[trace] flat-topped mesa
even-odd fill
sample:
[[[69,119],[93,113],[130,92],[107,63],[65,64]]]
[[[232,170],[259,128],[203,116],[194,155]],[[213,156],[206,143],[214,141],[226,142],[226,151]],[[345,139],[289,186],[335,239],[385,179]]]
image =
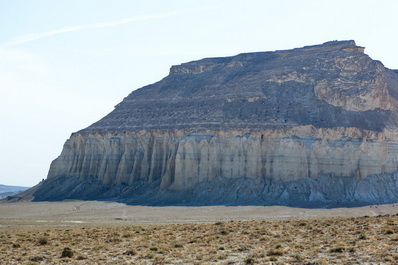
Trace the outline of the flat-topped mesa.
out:
[[[398,72],[385,68],[381,62],[373,60],[353,41],[332,41],[323,44],[283,51],[248,53],[222,58],[209,58],[173,66],[168,76],[158,82],[133,91],[104,118],[71,136],[60,155],[51,165],[47,179],[32,192],[36,200],[95,199],[115,200],[135,204],[182,204],[195,205],[218,204],[271,204],[305,206],[328,206],[391,202],[398,200],[398,101]]]
[[[395,93],[397,78],[379,62],[362,53],[363,48],[356,46],[354,41],[335,41],[319,45],[284,51],[249,53],[223,58],[210,58],[171,67],[170,75],[156,83],[134,91],[119,104],[114,111],[81,132],[147,130],[194,129],[211,130],[246,129],[256,130],[271,129],[283,129],[304,125],[311,125],[317,128],[343,127],[352,126],[364,129],[380,131],[387,126],[395,126],[395,119],[391,120],[392,101],[396,101]]]

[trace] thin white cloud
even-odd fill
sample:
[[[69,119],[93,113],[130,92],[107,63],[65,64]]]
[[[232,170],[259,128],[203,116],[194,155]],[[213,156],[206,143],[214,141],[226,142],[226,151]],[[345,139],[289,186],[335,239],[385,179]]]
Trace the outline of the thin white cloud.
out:
[[[77,26],[67,27],[55,30],[30,34],[17,38],[11,41],[0,46],[3,48],[17,45],[33,41],[46,37],[64,33],[85,30],[102,28],[111,27],[123,24],[140,21],[152,19],[157,19],[169,17],[175,14],[164,14],[162,15],[147,15],[137,16],[120,20],[100,23],[90,24]]]
[[[170,17],[181,14],[192,12],[204,11],[209,10],[221,8],[218,6],[212,6],[214,7],[209,7],[192,9],[182,10],[174,12],[161,14],[149,15],[141,15],[114,21],[83,25],[77,26],[67,27],[55,30],[45,32],[41,32],[25,35],[10,41],[1,45],[0,44],[0,48],[10,47],[37,40],[43,38],[59,34],[77,31],[94,29],[110,27],[134,22],[147,20],[154,19],[160,19]]]

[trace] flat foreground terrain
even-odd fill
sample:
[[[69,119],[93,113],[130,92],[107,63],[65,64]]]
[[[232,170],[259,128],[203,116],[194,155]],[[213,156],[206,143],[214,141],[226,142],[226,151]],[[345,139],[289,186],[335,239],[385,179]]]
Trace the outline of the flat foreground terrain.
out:
[[[309,209],[282,207],[261,207],[257,206],[233,207],[216,206],[208,207],[156,207],[128,206],[118,203],[71,201],[67,202],[40,202],[0,203],[0,264],[398,264],[398,207],[394,205],[384,205],[353,208],[319,209]]]

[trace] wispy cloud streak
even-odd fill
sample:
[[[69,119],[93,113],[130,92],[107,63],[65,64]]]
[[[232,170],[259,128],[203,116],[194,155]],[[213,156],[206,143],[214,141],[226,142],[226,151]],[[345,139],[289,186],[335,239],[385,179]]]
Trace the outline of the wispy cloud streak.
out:
[[[140,21],[155,19],[159,19],[171,17],[177,15],[184,13],[191,12],[202,11],[210,9],[219,8],[217,7],[213,7],[211,8],[204,8],[187,10],[183,10],[175,12],[162,14],[150,15],[146,15],[136,16],[119,20],[107,22],[67,27],[55,30],[45,32],[41,32],[25,35],[10,41],[1,45],[0,44],[0,48],[3,48],[22,44],[37,40],[43,38],[59,34],[77,31],[95,29],[111,27],[124,24]]]
[[[1,47],[8,47],[17,45],[37,40],[43,38],[59,34],[77,31],[85,30],[102,28],[111,27],[128,23],[146,20],[153,19],[157,19],[169,17],[176,14],[164,14],[162,15],[149,15],[137,16],[120,20],[100,23],[90,24],[77,26],[67,27],[55,30],[30,34],[17,38],[5,44],[1,45]]]

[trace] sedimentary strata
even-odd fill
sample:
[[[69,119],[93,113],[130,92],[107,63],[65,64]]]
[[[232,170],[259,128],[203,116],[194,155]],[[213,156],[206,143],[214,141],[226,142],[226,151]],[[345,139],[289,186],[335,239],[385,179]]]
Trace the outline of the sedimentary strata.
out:
[[[398,198],[398,73],[383,66],[381,62],[373,60],[353,41],[334,41],[318,45],[283,51],[251,53],[222,58],[208,58],[171,67],[169,75],[160,81],[132,92],[105,117],[88,127],[71,135],[65,144],[62,153],[51,165],[47,179],[30,191],[36,200],[89,199],[115,200],[135,204],[186,204],[196,205],[219,204],[277,204],[301,206],[327,206],[395,202]]]

